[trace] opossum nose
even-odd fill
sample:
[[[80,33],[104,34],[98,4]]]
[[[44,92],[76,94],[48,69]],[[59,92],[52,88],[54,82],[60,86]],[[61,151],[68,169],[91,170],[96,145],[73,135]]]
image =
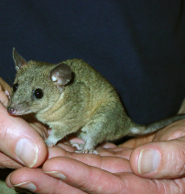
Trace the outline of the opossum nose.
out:
[[[14,115],[16,113],[16,109],[13,108],[9,106],[7,109],[8,113],[12,115]]]

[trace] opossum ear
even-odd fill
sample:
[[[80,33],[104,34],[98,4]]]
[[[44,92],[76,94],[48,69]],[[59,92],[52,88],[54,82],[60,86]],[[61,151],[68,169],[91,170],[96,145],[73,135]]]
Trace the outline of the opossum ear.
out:
[[[68,83],[69,83],[72,77],[72,72],[70,68],[67,64],[63,63],[60,64],[53,69],[50,74],[50,77],[53,82],[55,82],[60,92],[62,93],[64,89],[64,86]]]
[[[18,70],[22,68],[23,66],[27,64],[27,62],[23,57],[19,55],[15,49],[14,47],[13,49],[13,59],[15,63],[15,67],[17,71]]]

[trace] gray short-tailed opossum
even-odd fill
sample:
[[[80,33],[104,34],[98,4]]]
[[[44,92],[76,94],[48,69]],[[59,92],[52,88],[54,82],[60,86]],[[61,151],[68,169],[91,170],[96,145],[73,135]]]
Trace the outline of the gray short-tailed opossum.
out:
[[[50,64],[45,62],[31,61],[27,61],[18,54],[14,48],[13,51],[13,59],[14,59],[17,72],[9,102],[8,111],[11,115],[24,115],[30,113],[35,113],[36,118],[43,123],[48,125],[52,129],[51,133],[46,141],[46,145],[53,146],[60,140],[69,134],[77,132],[77,135],[85,141],[85,144],[77,146],[80,150],[80,152],[93,152],[97,144],[109,140],[115,140],[127,135],[131,135],[133,136],[151,133],[175,121],[185,118],[185,114],[179,115],[145,126],[134,123],[127,115],[113,86],[101,75],[84,61],[77,59],[67,60],[57,64]]]

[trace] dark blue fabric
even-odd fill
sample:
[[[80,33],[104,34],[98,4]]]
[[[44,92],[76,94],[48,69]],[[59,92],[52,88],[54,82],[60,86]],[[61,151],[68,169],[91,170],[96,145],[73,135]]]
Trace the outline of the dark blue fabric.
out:
[[[12,58],[12,47],[15,47],[20,54],[27,60],[31,59],[56,63],[69,58],[82,58],[107,78],[114,86],[118,92],[125,106],[128,113],[135,122],[140,123],[150,123],[176,113],[185,95],[185,7],[184,0],[126,0],[122,1],[104,0],[98,1],[90,0],[86,1],[66,0],[22,0],[16,1],[13,0],[9,1],[1,1],[0,6],[0,76],[10,83],[13,79],[15,74],[14,65]]]

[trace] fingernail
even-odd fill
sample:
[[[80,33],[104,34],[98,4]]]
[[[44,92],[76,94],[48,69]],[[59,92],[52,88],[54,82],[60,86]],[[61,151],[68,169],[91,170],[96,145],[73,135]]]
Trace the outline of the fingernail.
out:
[[[56,171],[52,171],[48,172],[44,171],[46,172],[43,172],[51,176],[62,180],[66,180],[66,176],[60,172]]]
[[[35,191],[37,189],[35,185],[33,183],[29,182],[22,182],[24,183],[20,183],[16,185],[14,185],[12,186],[20,188],[25,189],[31,191]]]
[[[160,163],[161,157],[161,156],[159,152],[159,151],[152,149],[142,149],[139,156],[138,163],[138,170],[139,174],[151,173],[151,172],[155,171],[158,167]]]
[[[15,151],[17,156],[24,164],[25,165],[29,167],[33,167],[37,161],[38,157],[38,148],[36,144],[31,140],[29,139],[23,138],[19,140],[16,146],[16,147]]]

